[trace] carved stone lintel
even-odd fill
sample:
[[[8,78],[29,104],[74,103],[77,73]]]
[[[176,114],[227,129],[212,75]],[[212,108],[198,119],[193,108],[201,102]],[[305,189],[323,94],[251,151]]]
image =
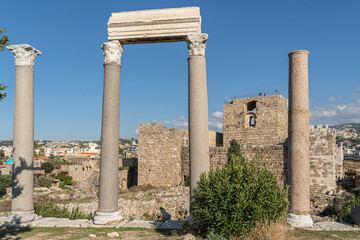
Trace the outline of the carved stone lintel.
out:
[[[116,41],[109,41],[111,42],[106,42],[102,44],[101,48],[103,49],[104,53],[103,52],[104,58],[104,62],[105,64],[110,63],[115,63],[121,65],[121,57],[123,50],[122,44],[120,42]]]
[[[40,51],[27,44],[22,44],[18,45],[11,45],[6,47],[14,54],[15,62],[15,66],[18,67],[29,67],[33,68],[34,66],[37,55],[41,55]]]
[[[191,34],[193,35],[188,35],[186,38],[187,46],[188,44],[189,55],[192,56],[205,56],[206,40],[207,42],[208,36],[207,34]]]

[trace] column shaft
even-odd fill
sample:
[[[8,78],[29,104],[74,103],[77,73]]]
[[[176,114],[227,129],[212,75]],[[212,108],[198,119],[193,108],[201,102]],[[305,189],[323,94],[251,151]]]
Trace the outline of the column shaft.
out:
[[[204,172],[208,172],[210,167],[209,164],[209,148],[208,125],[208,112],[207,91],[206,68],[206,60],[204,56],[198,55],[190,55],[188,60],[189,76],[189,101],[188,99],[189,107],[189,149],[190,183],[190,198],[191,198],[193,190],[200,178],[200,174]]]
[[[13,162],[13,173],[12,196],[11,211],[16,212],[26,212],[34,210],[33,199],[33,176],[34,142],[34,70],[30,67],[16,67],[15,88],[14,124],[13,133],[13,143],[14,147]]]
[[[24,223],[32,221],[37,217],[34,212],[33,195],[33,183],[34,179],[33,175],[34,155],[34,71],[33,69],[37,55],[41,55],[40,51],[27,44],[22,44],[18,45],[11,45],[6,47],[14,54],[16,70],[15,81],[14,125],[13,128],[13,148],[14,146],[12,177],[12,191],[11,212],[4,222],[8,223]]]
[[[310,170],[309,147],[309,106],[308,73],[308,51],[302,50],[289,53],[289,128],[289,148],[290,170],[289,174],[290,180],[290,186],[291,190],[290,195],[289,221],[293,226],[302,227],[312,227],[312,221],[309,214],[310,212]]]
[[[98,211],[102,213],[112,213],[118,211],[118,173],[119,151],[119,118],[120,96],[120,71],[121,67],[119,64],[109,63],[104,65],[104,81],[103,104],[102,121],[101,144],[101,154],[100,177],[100,186],[99,207]]]

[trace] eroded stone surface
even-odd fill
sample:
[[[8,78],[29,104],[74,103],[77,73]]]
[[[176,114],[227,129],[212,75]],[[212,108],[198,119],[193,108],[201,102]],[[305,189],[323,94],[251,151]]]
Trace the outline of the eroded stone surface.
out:
[[[317,225],[322,229],[326,231],[360,231],[360,228],[355,228],[350,224],[342,222],[317,222],[316,225]]]
[[[189,51],[189,55],[192,56],[205,56],[206,43],[208,38],[208,35],[206,34],[191,34],[193,35],[188,35],[186,38],[187,46]]]
[[[290,202],[289,212],[295,215],[303,216],[310,214],[310,169],[309,146],[309,95],[308,86],[308,51],[301,50],[299,51],[295,51],[289,54],[289,117],[288,121],[289,129],[289,162],[290,178],[289,183],[291,187]]]
[[[186,36],[190,34],[197,34],[201,33],[201,24],[200,9],[197,7],[186,7],[182,8],[160,9],[113,13],[112,14],[108,22],[108,28],[109,40],[118,40],[123,44],[147,43],[162,42],[169,42],[184,41]]]
[[[27,44],[22,44],[18,45],[13,45],[7,46],[8,49],[12,52],[13,52],[15,60],[15,65],[18,67],[29,67],[33,68],[34,66],[37,55],[41,55],[40,51]]]
[[[148,221],[134,220],[129,222],[122,226],[125,227],[142,228],[158,228],[162,225],[161,224],[160,222]]]
[[[107,42],[102,44],[101,48],[103,49],[104,53],[103,52],[104,58],[104,63],[106,64],[113,63],[121,65],[121,57],[123,50],[123,48],[121,44],[117,41],[110,41],[112,42]]]

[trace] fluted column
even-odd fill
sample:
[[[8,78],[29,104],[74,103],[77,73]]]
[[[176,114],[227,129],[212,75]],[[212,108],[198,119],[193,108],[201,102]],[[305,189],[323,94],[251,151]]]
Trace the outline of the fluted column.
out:
[[[290,173],[289,171],[291,193],[290,191],[290,204],[288,218],[288,222],[295,227],[312,227],[313,222],[310,216],[310,170],[309,147],[309,101],[308,78],[308,58],[309,52],[305,50],[300,50],[289,53],[289,116],[288,120],[289,134],[289,147]]]
[[[206,43],[208,36],[207,34],[196,34],[194,35],[188,35],[186,39],[189,51],[188,66],[188,81],[189,95],[188,93],[189,125],[189,157],[190,179],[190,200],[194,188],[200,179],[200,174],[209,171],[209,148],[208,125],[208,113],[207,90],[206,65],[205,53]]]
[[[102,119],[101,142],[100,178],[100,184],[99,203],[98,210],[95,215],[94,220],[94,224],[106,224],[111,221],[118,220],[122,220],[118,208],[118,172],[119,150],[119,118],[120,96],[120,74],[121,64],[120,62],[123,49],[122,45],[117,41],[113,41],[102,44],[102,48],[104,51],[104,81],[103,104]]]
[[[7,47],[14,54],[16,70],[15,81],[14,125],[13,126],[13,143],[14,151],[13,155],[12,184],[12,192],[11,211],[10,215],[6,220],[7,223],[23,223],[32,221],[37,217],[34,212],[33,195],[33,180],[34,150],[34,66],[37,55],[41,55],[40,51],[26,44],[20,45],[12,45]]]

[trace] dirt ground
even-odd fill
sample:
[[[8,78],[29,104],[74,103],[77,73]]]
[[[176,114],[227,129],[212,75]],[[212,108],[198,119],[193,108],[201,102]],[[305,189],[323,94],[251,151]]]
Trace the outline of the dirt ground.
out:
[[[107,240],[114,239],[137,240],[175,240],[182,239],[184,233],[176,231],[170,230],[137,229],[129,228],[116,229],[110,228],[32,228],[0,228],[0,239],[17,239],[40,240],[51,239],[55,240],[66,239],[66,240],[101,239]],[[350,232],[328,231],[329,232],[321,231],[312,231],[296,229],[297,230],[288,230],[287,235],[285,239],[303,240],[307,239],[326,240],[334,239],[345,240],[360,239],[360,232]],[[114,238],[107,237],[107,233],[118,232],[120,237]],[[96,235],[96,237],[89,237],[90,233]]]

